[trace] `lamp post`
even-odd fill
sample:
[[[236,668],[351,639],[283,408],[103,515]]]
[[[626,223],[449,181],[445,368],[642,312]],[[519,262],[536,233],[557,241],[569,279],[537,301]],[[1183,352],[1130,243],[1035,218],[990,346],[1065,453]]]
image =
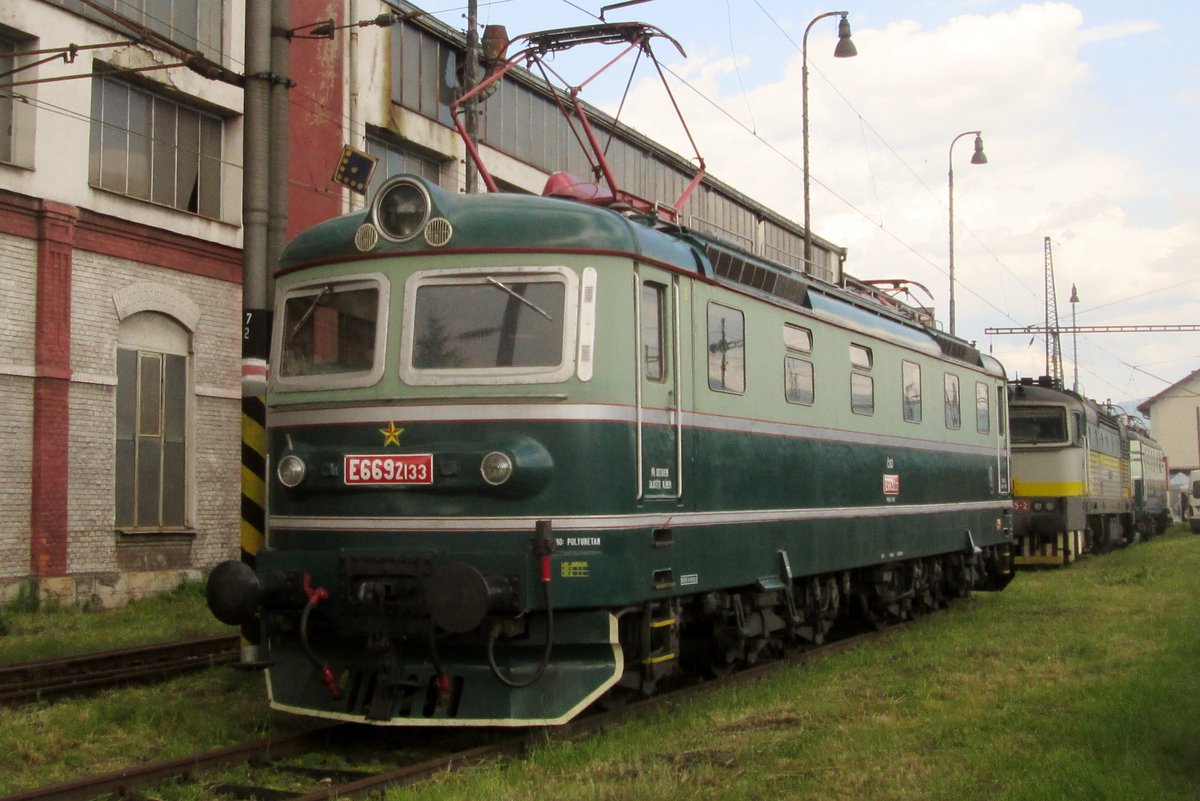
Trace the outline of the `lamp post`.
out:
[[[955,305],[954,230],[953,157],[954,144],[964,136],[975,135],[974,152],[971,159],[971,164],[987,164],[987,158],[983,150],[983,145],[980,131],[969,131],[960,134],[952,140],[949,150],[949,278],[950,282],[949,303],[949,330],[951,335],[955,335]]]
[[[809,134],[807,40],[809,32],[815,23],[822,19],[833,16],[840,16],[838,31],[839,40],[834,52],[834,57],[845,58],[857,55],[857,50],[850,38],[851,34],[847,11],[834,11],[821,14],[811,20],[805,30],[802,41],[802,137],[803,141],[804,205],[804,272],[809,273],[811,269],[810,194],[809,167]]]

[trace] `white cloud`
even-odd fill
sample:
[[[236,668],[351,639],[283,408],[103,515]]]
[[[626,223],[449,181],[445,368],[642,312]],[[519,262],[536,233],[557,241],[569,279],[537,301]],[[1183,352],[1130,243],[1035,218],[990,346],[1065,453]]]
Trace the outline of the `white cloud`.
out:
[[[1200,311],[1200,299],[1186,279],[1200,234],[1195,222],[1200,201],[1192,188],[1175,186],[1167,199],[1141,162],[1142,153],[1114,151],[1111,141],[1094,141],[1084,125],[1104,112],[1087,46],[1156,31],[1158,23],[1135,21],[1087,27],[1082,10],[1068,3],[1046,2],[994,13],[958,15],[933,28],[902,19],[877,27],[855,23],[856,59],[832,59],[836,23],[815,27],[808,40],[813,231],[850,248],[849,271],[863,278],[908,277],[931,287],[944,325],[948,287],[948,175],[950,142],[959,132],[982,129],[990,164],[970,166],[971,136],[959,140],[954,151],[958,334],[995,346],[1013,373],[1042,373],[1043,347],[1039,339],[1033,350],[1000,337],[986,343],[983,328],[1042,322],[1044,237],[1051,236],[1061,321],[1068,322],[1070,283],[1081,285],[1080,311],[1159,287],[1176,287],[1124,305],[1111,305],[1080,320],[1101,323],[1187,322]],[[676,70],[727,113],[682,87],[675,92],[712,174],[793,218],[802,220],[801,58],[794,46],[776,43],[782,49],[776,79],[741,90],[727,79],[733,62],[717,54],[695,57]],[[1101,396],[1127,390],[1145,396],[1165,386],[1128,365],[1167,360],[1178,348],[1177,338],[1142,335],[1097,335],[1091,384]],[[681,152],[689,152],[660,89],[647,82],[637,84],[622,119]],[[1166,200],[1179,210],[1179,224],[1155,228],[1130,210]],[[1163,378],[1170,382],[1195,367],[1183,364]],[[758,68],[769,53],[762,48],[752,56]]]

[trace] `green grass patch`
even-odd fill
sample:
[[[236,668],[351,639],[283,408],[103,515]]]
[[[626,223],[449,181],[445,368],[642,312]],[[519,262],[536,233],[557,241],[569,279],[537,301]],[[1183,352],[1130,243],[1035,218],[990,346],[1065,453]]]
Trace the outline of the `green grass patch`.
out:
[[[120,608],[94,611],[78,607],[44,604],[35,611],[28,605],[17,604],[0,610],[0,664],[47,659],[222,633],[235,634],[236,630],[217,621],[206,608],[203,583],[190,582],[166,593],[132,602]]]
[[[158,684],[107,691],[93,697],[0,710],[0,794],[39,787],[204,750],[218,748],[273,734],[287,734],[312,725],[312,720],[269,712],[262,674],[221,667]]]
[[[895,631],[852,651],[669,709],[578,743],[548,743],[523,761],[489,763],[387,794],[388,799],[681,800],[771,798],[870,801],[1196,801],[1200,798],[1200,538],[1177,528],[1162,538],[1053,572],[1021,573],[1004,593],[977,595],[904,631]],[[269,712],[261,675],[223,667],[152,686],[109,691],[95,697],[0,710],[0,795],[306,727],[312,720]],[[88,614],[66,610],[9,616],[29,629],[0,638],[0,655],[14,636],[53,640],[52,653],[114,647],[128,636],[145,642],[149,627],[172,638],[210,620],[198,587],[119,610]],[[181,801],[204,797],[204,789],[163,787],[153,797]],[[452,734],[428,733],[431,748],[451,741]]]
[[[651,799],[655,801],[764,798],[926,801],[1197,800],[1200,796],[1200,538],[1177,528],[1163,538],[1053,572],[1022,573],[1003,594],[980,594],[906,631],[895,631],[854,651],[670,710],[578,744],[548,744],[525,762],[484,767],[388,795],[388,799]]]

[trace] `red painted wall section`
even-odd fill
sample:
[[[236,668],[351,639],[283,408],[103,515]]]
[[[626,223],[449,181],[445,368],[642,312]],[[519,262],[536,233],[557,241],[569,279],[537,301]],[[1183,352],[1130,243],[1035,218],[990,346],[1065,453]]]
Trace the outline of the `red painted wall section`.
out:
[[[290,77],[296,84],[290,91],[289,126],[289,158],[291,165],[287,235],[289,240],[302,230],[342,213],[341,187],[331,180],[343,148],[343,128],[345,124],[343,59],[351,34],[351,29],[336,30],[334,39],[292,39],[290,59]],[[301,26],[332,18],[337,26],[346,23],[344,0],[291,0],[292,26]]]
[[[67,558],[67,530],[68,466],[70,421],[69,416],[71,283],[72,257],[78,211],[73,207],[42,200],[37,223],[37,288],[35,348],[34,410],[32,440],[33,459],[31,481],[31,572],[38,577],[65,575]]]

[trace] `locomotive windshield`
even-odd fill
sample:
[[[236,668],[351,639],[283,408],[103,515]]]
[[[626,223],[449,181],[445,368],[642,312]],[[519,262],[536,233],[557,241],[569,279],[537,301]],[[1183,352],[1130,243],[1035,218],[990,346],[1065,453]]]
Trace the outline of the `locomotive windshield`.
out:
[[[379,286],[359,281],[305,286],[290,293],[283,303],[283,319],[280,333],[282,340],[277,371],[281,379],[371,372],[375,365],[377,326],[380,304]]]
[[[405,293],[405,352],[401,371],[410,383],[493,383],[497,381],[532,382],[558,380],[571,372],[576,311],[568,300],[575,297],[574,274],[561,269],[532,269],[505,271],[436,272],[415,276]]]
[[[1016,444],[1036,445],[1047,444],[1066,444],[1068,440],[1068,431],[1065,407],[1014,405],[1009,411],[1011,435],[1011,443]]]
[[[562,314],[564,287],[560,282],[501,281],[489,276],[486,282],[478,284],[425,286],[418,291],[415,315],[413,366],[418,369],[554,366],[562,359]]]

